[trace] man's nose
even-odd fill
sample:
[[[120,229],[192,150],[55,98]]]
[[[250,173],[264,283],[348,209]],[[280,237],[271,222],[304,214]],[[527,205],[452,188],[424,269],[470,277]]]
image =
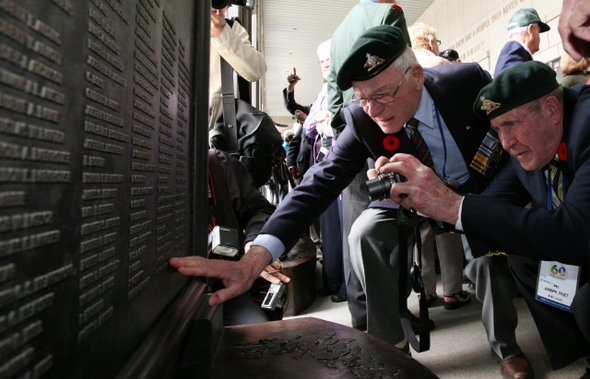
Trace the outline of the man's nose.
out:
[[[382,113],[383,109],[383,105],[376,102],[376,101],[369,99],[367,105],[363,108],[366,114],[370,116],[371,117],[375,117]]]
[[[515,145],[515,141],[516,141],[513,134],[509,132],[505,131],[498,131],[498,136],[501,144],[504,149],[507,150],[514,145]]]

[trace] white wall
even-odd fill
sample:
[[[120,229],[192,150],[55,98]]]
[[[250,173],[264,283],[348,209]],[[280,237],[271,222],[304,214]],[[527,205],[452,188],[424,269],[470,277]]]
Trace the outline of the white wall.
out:
[[[435,0],[429,8],[420,16],[418,20],[437,29],[437,38],[442,41],[440,50],[452,48],[458,51],[463,62],[477,62],[492,74],[500,51],[507,40],[507,27],[509,19],[518,9],[531,7],[536,9],[542,21],[546,23],[551,27],[550,31],[541,34],[540,50],[532,57],[537,61],[548,62],[560,58],[563,50],[557,27],[562,4],[562,0]]]

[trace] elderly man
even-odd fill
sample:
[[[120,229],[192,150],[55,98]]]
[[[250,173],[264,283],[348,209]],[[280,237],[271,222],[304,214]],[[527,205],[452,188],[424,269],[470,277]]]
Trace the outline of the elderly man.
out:
[[[540,34],[550,30],[549,26],[541,21],[539,16],[536,10],[532,8],[519,9],[511,18],[508,25],[508,36],[509,40],[504,46],[500,53],[495,68],[494,77],[504,70],[518,63],[534,60],[532,56],[539,50],[540,38]]]
[[[368,125],[377,124],[381,130],[398,138],[393,144],[403,146],[404,141],[423,140],[429,150],[434,169],[441,183],[458,193],[480,193],[491,179],[477,170],[473,160],[490,125],[486,122],[475,118],[470,110],[478,92],[489,80],[489,75],[477,65],[446,65],[423,70],[413,54],[394,49],[399,56],[382,55],[391,44],[378,44],[380,37],[367,34],[358,40],[338,75],[340,88],[352,85],[358,104],[363,106],[364,114],[359,108],[349,107],[347,117],[348,125],[362,125],[364,133]],[[399,322],[399,310],[397,301],[398,267],[399,251],[395,210],[385,208],[383,202],[363,212],[356,221],[349,236],[353,265],[363,284],[367,296],[368,332],[394,344],[402,344],[404,335]],[[524,378],[532,376],[532,370],[516,341],[517,314],[512,302],[516,287],[504,257],[491,256],[474,259],[466,268],[467,275],[476,283],[478,299],[483,302],[482,320],[492,349],[498,357],[503,371],[509,377]],[[418,146],[413,154],[425,162]],[[388,156],[402,151],[396,148]],[[420,134],[415,134],[414,125]]]
[[[337,84],[337,76],[342,64],[348,57],[351,47],[361,34],[373,27],[380,25],[388,25],[397,26],[404,34],[406,41],[410,44],[404,12],[400,6],[396,4],[396,0],[361,0],[351,10],[335,31],[332,38],[331,63],[331,68],[328,78],[328,108],[332,115],[331,125],[337,138],[345,127],[344,110],[349,105],[353,95],[352,90],[342,91]],[[369,204],[367,191],[363,184],[366,179],[366,169],[373,167],[374,161],[369,158],[367,165],[342,193],[343,258],[349,310],[351,315],[351,321],[354,328],[363,331],[367,331],[366,298],[358,278],[352,268],[350,257],[350,251],[347,238],[353,223],[356,219]]]
[[[393,185],[391,191],[392,201],[407,208],[413,208],[431,217],[456,225],[457,229],[464,230],[474,251],[481,253],[509,253],[510,268],[535,320],[553,369],[559,369],[582,357],[590,355],[590,299],[587,268],[590,226],[590,192],[588,188],[590,180],[590,90],[586,87],[562,88],[557,84],[555,71],[543,63],[533,61],[520,64],[504,71],[493,82],[482,89],[474,105],[474,111],[478,116],[490,120],[493,128],[497,131],[503,146],[512,157],[487,190],[480,195],[460,196],[441,185],[435,174],[410,155],[397,155],[390,159],[383,157],[376,162],[376,168],[382,172],[397,172],[406,176],[409,182]],[[548,286],[560,290],[554,295],[542,285],[545,281],[554,282]],[[566,279],[571,280],[569,292],[564,284]],[[561,277],[561,282],[551,279],[551,275]],[[523,207],[531,201],[535,201],[533,207]]]

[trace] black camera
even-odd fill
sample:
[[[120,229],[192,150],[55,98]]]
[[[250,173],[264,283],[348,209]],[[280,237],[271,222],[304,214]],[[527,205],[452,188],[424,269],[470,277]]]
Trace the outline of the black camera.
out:
[[[212,7],[216,9],[221,9],[229,5],[238,5],[250,10],[254,8],[254,1],[256,0],[212,0]]]
[[[368,190],[370,199],[372,201],[386,199],[390,197],[391,185],[395,183],[407,182],[407,178],[398,173],[392,173],[384,174],[378,173],[377,178],[375,179],[366,181],[366,186]],[[401,197],[405,197],[405,195],[400,195]]]

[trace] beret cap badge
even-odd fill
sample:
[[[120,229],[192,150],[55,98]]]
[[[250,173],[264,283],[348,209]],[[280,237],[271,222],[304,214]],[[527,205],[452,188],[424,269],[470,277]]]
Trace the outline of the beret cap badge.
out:
[[[479,98],[482,103],[481,108],[482,111],[486,111],[486,115],[488,115],[492,112],[500,107],[502,105],[499,103],[494,102],[491,100],[487,99],[483,96]]]
[[[362,67],[367,68],[367,72],[369,72],[378,66],[384,63],[386,61],[385,60],[376,55],[372,55],[369,53],[366,54],[367,59],[366,64]]]

